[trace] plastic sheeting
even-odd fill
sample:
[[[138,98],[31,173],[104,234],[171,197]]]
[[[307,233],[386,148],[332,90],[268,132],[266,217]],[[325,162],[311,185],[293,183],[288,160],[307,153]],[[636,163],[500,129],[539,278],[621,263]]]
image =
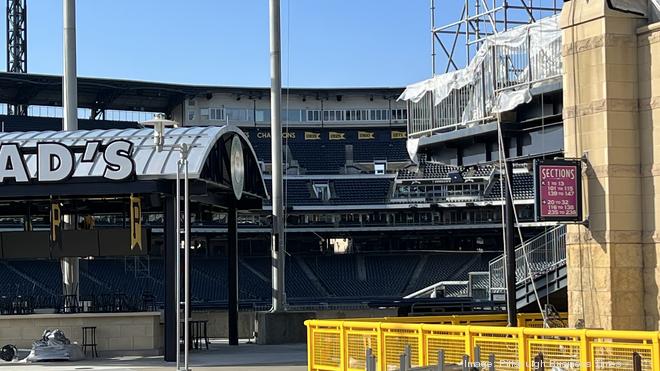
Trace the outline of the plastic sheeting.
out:
[[[450,92],[474,83],[481,75],[481,66],[493,46],[504,46],[512,48],[518,48],[528,42],[527,34],[531,38],[529,51],[531,60],[541,59],[551,44],[561,39],[561,33],[558,16],[552,16],[528,25],[521,26],[486,38],[476,55],[466,68],[435,76],[433,78],[409,85],[397,100],[411,101],[416,103],[420,101],[428,91],[433,93],[434,101],[436,105],[449,96]]]
[[[81,360],[85,358],[83,351],[77,344],[73,344],[69,341],[61,330],[57,329],[52,331],[48,330],[44,331],[42,338],[34,342],[30,353],[25,360],[28,362],[59,361],[74,361]]]

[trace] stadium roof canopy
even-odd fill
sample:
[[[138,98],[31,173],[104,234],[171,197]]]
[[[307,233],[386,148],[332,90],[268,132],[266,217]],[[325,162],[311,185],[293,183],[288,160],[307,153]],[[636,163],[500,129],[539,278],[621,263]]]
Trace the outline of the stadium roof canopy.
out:
[[[239,97],[256,98],[268,98],[270,93],[269,88],[188,85],[98,78],[78,78],[78,104],[80,108],[171,113],[172,109],[183,102],[186,98],[221,93],[235,94]],[[0,72],[0,103],[20,105],[62,106],[62,76]],[[362,96],[371,95],[396,99],[404,88],[292,88],[287,90],[290,94],[325,99],[339,95],[345,96],[358,95]]]
[[[170,193],[176,178],[181,146],[186,145],[189,149],[187,158],[189,177],[193,186],[192,193],[198,202],[221,207],[233,204],[240,209],[261,209],[261,200],[267,198],[267,192],[255,153],[244,133],[233,126],[211,127],[168,128],[163,132],[164,142],[160,151],[154,143],[154,129],[129,129],[23,132],[0,133],[0,199],[18,202],[25,199],[47,199],[53,196],[75,199],[116,195]],[[233,169],[244,173],[240,181],[241,196],[235,201]],[[233,166],[235,161],[232,150],[237,137],[240,142],[242,160],[238,161],[240,168]]]

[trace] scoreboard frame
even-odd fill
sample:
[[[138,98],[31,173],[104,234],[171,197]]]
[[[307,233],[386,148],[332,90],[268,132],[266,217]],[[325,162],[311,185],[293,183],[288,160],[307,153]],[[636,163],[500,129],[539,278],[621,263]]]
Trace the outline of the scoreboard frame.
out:
[[[582,163],[580,160],[558,159],[534,160],[534,201],[535,217],[536,221],[578,222],[583,222],[582,193]],[[550,166],[573,167],[575,170],[575,200],[576,204],[575,207],[577,212],[575,216],[559,215],[557,216],[543,215],[542,212],[541,202],[543,202],[542,189],[540,182],[540,171],[543,166]]]

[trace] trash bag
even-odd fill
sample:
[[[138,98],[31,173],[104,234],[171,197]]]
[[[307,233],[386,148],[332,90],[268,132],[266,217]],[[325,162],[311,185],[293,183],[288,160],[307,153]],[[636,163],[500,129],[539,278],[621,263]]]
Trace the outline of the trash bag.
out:
[[[16,347],[13,345],[9,344],[4,346],[0,349],[0,360],[7,362],[13,362],[17,361],[18,357],[18,351]]]
[[[54,361],[74,361],[84,359],[84,354],[81,348],[76,344],[72,344],[69,339],[65,336],[64,332],[58,329],[53,330],[45,330],[41,339],[34,341],[30,353],[26,359],[29,362]]]

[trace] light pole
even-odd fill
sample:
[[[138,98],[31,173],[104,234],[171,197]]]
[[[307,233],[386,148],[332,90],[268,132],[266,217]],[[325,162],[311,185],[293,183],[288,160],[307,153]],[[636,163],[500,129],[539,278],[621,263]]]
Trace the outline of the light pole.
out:
[[[189,184],[189,170],[188,155],[191,147],[185,143],[179,144],[165,145],[165,127],[180,127],[178,122],[166,119],[164,115],[158,113],[153,119],[140,123],[146,127],[153,127],[154,144],[159,152],[166,148],[172,151],[178,151],[180,155],[177,165],[175,192],[175,205],[174,209],[176,237],[175,244],[177,248],[175,264],[176,276],[176,337],[177,341],[176,358],[176,369],[189,371],[189,338],[190,300],[190,259],[189,255],[190,249]],[[183,322],[184,330],[184,342],[183,370],[181,366],[181,305],[181,247],[184,251],[184,318]],[[184,238],[181,242],[181,178],[183,170],[183,202],[184,226],[183,230]]]

